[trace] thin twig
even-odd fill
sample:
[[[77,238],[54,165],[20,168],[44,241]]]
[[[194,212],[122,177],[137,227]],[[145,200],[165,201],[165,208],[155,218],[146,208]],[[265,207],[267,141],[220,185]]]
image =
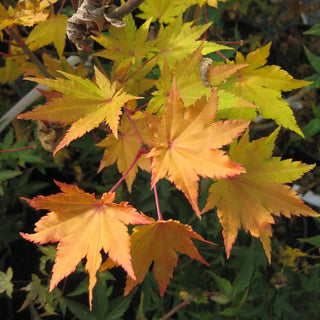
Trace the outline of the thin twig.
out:
[[[24,52],[36,66],[42,74],[48,78],[53,78],[51,74],[49,73],[45,67],[36,56],[29,48],[25,43],[18,33],[12,28],[8,28],[10,35],[17,43],[22,49]]]
[[[129,0],[121,6],[116,9],[112,12],[109,17],[111,18],[120,19],[124,17],[135,10],[140,4],[144,2],[144,0]]]
[[[135,74],[139,71],[148,63],[158,55],[159,54],[156,54],[150,58],[143,63],[131,74],[125,79],[120,79],[119,81],[122,83],[126,82]]]
[[[32,149],[36,149],[36,146],[32,145],[34,146],[29,146],[17,148],[10,149],[0,150],[0,153],[12,152],[25,150]]]
[[[184,307],[190,303],[190,301],[185,301],[181,303],[174,308],[160,319],[160,320],[164,320],[168,319],[179,310]]]
[[[128,169],[119,180],[111,189],[109,192],[110,193],[114,192],[117,188],[122,182],[126,177],[132,169],[133,167],[139,159],[144,152],[144,151],[140,149],[137,153],[135,158],[132,163]]]
[[[65,4],[66,0],[63,0],[61,5],[57,13],[57,15],[61,14],[61,12]]]
[[[222,57],[225,61],[229,61],[228,60],[220,51],[216,51],[216,53]]]
[[[136,136],[139,141],[142,148],[146,147],[145,146],[145,144],[142,137],[133,120],[130,115],[130,114],[129,110],[125,107],[123,107],[124,112],[125,111],[129,121],[131,125],[132,126]]]

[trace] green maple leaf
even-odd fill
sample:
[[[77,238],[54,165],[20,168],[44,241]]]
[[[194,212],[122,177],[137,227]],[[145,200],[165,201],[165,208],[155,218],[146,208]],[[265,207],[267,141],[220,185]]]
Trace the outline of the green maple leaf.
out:
[[[13,274],[12,268],[10,267],[9,266],[6,273],[0,271],[0,293],[6,292],[7,296],[10,298],[12,298],[13,287],[13,283],[11,282]]]

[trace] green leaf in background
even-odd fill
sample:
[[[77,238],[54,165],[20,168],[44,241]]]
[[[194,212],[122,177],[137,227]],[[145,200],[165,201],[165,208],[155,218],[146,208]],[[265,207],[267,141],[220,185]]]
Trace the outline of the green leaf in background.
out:
[[[297,239],[301,242],[306,242],[311,244],[317,247],[320,247],[320,235],[316,236],[315,236],[307,238],[303,238]]]
[[[88,307],[74,300],[67,298],[63,298],[64,302],[66,303],[67,307],[78,320],[96,320],[99,319],[95,317],[90,311]]]
[[[11,281],[13,274],[12,268],[10,267],[9,266],[6,273],[2,272],[0,272],[0,293],[6,292],[7,296],[10,298],[12,298],[13,287],[13,283]]]
[[[19,170],[1,170],[0,173],[0,181],[4,181],[10,179],[14,177],[22,174],[23,173]]]
[[[305,137],[306,138],[312,137],[320,132],[320,119],[318,118],[314,119],[312,119],[302,130]]]
[[[317,73],[320,73],[320,56],[314,54],[305,46],[304,45],[304,49],[308,59],[310,63]]]
[[[45,306],[47,301],[46,287],[45,286],[41,284],[41,280],[40,279],[37,275],[33,274],[32,275],[32,281],[26,286],[21,289],[28,292],[28,293],[25,300],[22,305],[20,309],[17,311],[21,311],[30,305],[30,304],[37,303],[41,308]]]
[[[315,117],[320,119],[320,107],[316,105],[311,101],[311,105],[312,109],[313,112]]]
[[[213,272],[209,272],[213,277],[219,289],[229,298],[231,297],[233,290],[231,283],[229,282],[230,281],[219,276]]]
[[[124,314],[129,307],[133,296],[136,290],[134,290],[127,296],[120,296],[110,302],[109,308],[109,312],[107,317],[106,320],[119,320]]]
[[[308,30],[303,33],[305,35],[316,35],[320,36],[320,23],[315,25],[310,29]]]
[[[311,105],[313,113],[315,117],[315,119],[310,120],[307,124],[302,130],[305,137],[306,138],[312,137],[320,132],[320,107],[316,106],[311,100]],[[297,137],[293,140],[302,140],[301,137]],[[320,73],[319,75],[319,86],[320,84]]]
[[[77,319],[82,320],[119,320],[123,315],[129,307],[132,297],[134,296],[135,290],[127,296],[120,296],[112,300],[109,299],[112,292],[113,287],[111,286],[107,287],[107,280],[114,280],[114,278],[110,272],[97,272],[97,283],[93,290],[93,307],[91,312],[89,307],[69,298],[63,298],[67,306],[71,312],[75,315]],[[87,292],[88,282],[87,276],[79,285],[75,290],[67,295],[70,297],[78,295]]]

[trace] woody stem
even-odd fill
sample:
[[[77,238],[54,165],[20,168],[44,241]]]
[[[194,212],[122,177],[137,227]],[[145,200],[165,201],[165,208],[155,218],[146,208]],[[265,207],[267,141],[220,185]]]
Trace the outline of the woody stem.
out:
[[[29,48],[15,30],[11,28],[8,28],[10,35],[22,49],[24,52],[31,60],[36,66],[42,74],[48,78],[53,78],[51,74],[49,73],[45,67],[40,61],[37,57]]]
[[[128,1],[124,3],[124,4],[113,11],[111,17],[116,19],[120,19],[127,15],[136,9],[140,4],[144,2],[144,0],[128,0]]]

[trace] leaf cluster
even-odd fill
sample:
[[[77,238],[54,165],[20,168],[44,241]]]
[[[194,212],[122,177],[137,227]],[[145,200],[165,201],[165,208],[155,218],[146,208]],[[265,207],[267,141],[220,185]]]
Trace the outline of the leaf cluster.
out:
[[[1,81],[13,80],[18,74],[19,66],[31,63],[25,79],[45,86],[51,91],[44,94],[46,102],[18,116],[18,120],[35,120],[58,129],[60,133],[49,146],[55,159],[66,157],[66,152],[82,144],[84,158],[90,162],[90,152],[104,151],[96,174],[107,175],[116,167],[121,179],[109,178],[114,182],[111,187],[100,184],[92,194],[73,184],[55,181],[60,193],[23,199],[34,209],[50,211],[37,222],[33,233],[21,233],[22,238],[38,244],[57,243],[48,294],[36,275],[23,290],[29,292],[21,310],[34,303],[51,315],[57,307],[65,314],[67,307],[78,319],[117,319],[123,316],[133,298],[137,284],[143,284],[146,296],[140,295],[137,313],[145,314],[145,300],[161,302],[154,295],[155,282],[162,298],[171,284],[186,301],[197,303],[201,312],[202,304],[214,302],[220,316],[255,317],[267,306],[263,304],[258,308],[247,308],[247,301],[256,301],[263,278],[255,276],[260,267],[266,269],[272,258],[271,237],[275,216],[296,216],[317,217],[317,213],[303,203],[295,191],[287,186],[315,166],[273,156],[275,141],[281,127],[304,137],[292,110],[281,94],[309,85],[309,81],[295,79],[279,66],[267,64],[271,42],[245,55],[236,50],[233,58],[226,58],[221,52],[234,52],[233,48],[207,39],[206,34],[212,24],[188,20],[188,11],[193,5],[218,7],[217,0],[143,1],[136,16],[145,21],[137,28],[134,15],[126,15],[125,24],[110,23],[107,32],[96,34],[90,30],[91,20],[87,21],[82,47],[88,50],[93,62],[88,73],[82,64],[72,69],[64,57],[68,17],[59,11],[55,13],[51,3],[35,0],[28,4],[21,0],[16,7],[0,7],[0,30],[7,30],[16,42],[4,67],[5,75]],[[206,266],[225,262],[222,250],[210,255],[215,249],[214,241],[220,237],[228,259],[240,229],[261,241],[266,257],[254,249],[246,250],[236,247],[233,270],[239,267],[239,256],[246,257],[238,275],[231,281],[209,269],[205,273],[211,280],[210,286],[217,287],[218,292],[186,293],[175,280],[174,272],[179,260],[185,261],[184,254]],[[22,174],[21,167],[35,163],[44,174],[45,167],[31,149],[24,152],[0,154],[0,182]],[[63,296],[57,287],[58,283],[78,269],[88,272],[88,276],[70,296],[81,294],[88,288],[89,308]],[[121,266],[127,276],[123,297],[116,298],[109,304],[103,301],[112,295],[112,287],[107,287],[109,270]],[[267,136],[254,140],[250,139],[250,124],[258,115],[274,121],[275,130]],[[8,131],[1,147],[8,149],[28,146],[28,140],[15,144],[12,131]],[[31,54],[51,44],[55,47],[54,54],[43,53],[41,62]],[[17,31],[19,27],[34,27],[25,39]],[[137,204],[127,202],[138,192],[143,193]],[[205,319],[207,315],[200,312],[197,317],[187,311],[181,318],[188,316]],[[138,173],[143,171],[147,182],[142,186]],[[223,61],[211,60],[213,52],[223,57]],[[272,289],[267,299],[275,299],[279,295]],[[187,274],[193,268],[190,262],[185,264]],[[171,189],[178,199],[171,203]],[[98,141],[93,147],[91,133]],[[274,312],[279,316],[284,311],[280,308]],[[199,253],[194,241],[204,254],[205,258]],[[43,272],[48,260],[42,260]],[[7,165],[15,161],[15,169]],[[209,238],[201,237],[201,229]],[[2,288],[10,293],[10,285]],[[155,278],[149,277],[150,268]],[[54,25],[56,32],[49,34]],[[306,51],[310,59],[316,59]],[[126,188],[120,185],[125,180]]]

